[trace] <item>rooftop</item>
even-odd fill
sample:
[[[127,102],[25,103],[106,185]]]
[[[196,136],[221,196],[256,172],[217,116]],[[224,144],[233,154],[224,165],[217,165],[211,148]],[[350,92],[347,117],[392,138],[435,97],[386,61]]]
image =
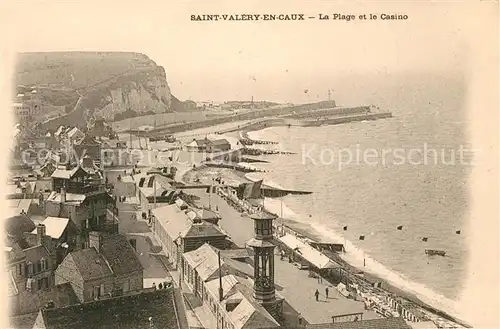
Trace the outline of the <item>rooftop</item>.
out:
[[[69,138],[75,137],[74,136],[78,133],[83,133],[76,127],[74,127],[67,133]]]
[[[211,141],[211,144],[216,146],[221,145],[226,145],[231,143],[228,140],[224,139],[218,139],[216,140]]]
[[[66,193],[66,196],[65,203],[70,204],[80,204],[85,201],[85,200],[87,196],[83,194]],[[61,195],[62,194],[54,191],[52,191],[49,196],[48,195],[47,201],[59,203],[62,203]]]
[[[137,186],[146,197],[157,196],[162,196],[169,192],[173,192],[176,188],[171,185],[172,180],[162,175],[154,173],[154,175],[144,172],[133,176],[133,180]],[[156,183],[156,190],[155,187],[155,181]]]
[[[88,198],[96,196],[104,196],[107,198],[111,198],[108,193],[102,190],[97,189],[99,190],[89,192],[84,194],[66,193],[66,198],[64,203],[66,204],[70,204],[79,205],[81,204]],[[52,191],[47,198],[47,201],[50,202],[60,203],[62,202],[60,193],[53,191]]]
[[[326,323],[324,324],[310,324],[306,326],[306,329],[412,329],[402,318],[397,317],[395,318],[384,318],[367,320],[352,322]]]
[[[117,234],[115,235],[111,235],[104,237],[101,249],[101,253],[107,261],[113,273],[116,274],[121,275],[137,271],[142,271],[143,268],[140,261],[137,256],[135,251],[125,236]]]
[[[266,328],[279,327],[278,322],[258,303],[254,299],[252,293],[251,282],[231,274],[222,277],[223,299],[221,302],[233,324],[235,329],[252,328]],[[219,290],[219,279],[214,279],[206,283],[206,288],[216,301],[219,297],[218,288]],[[230,305],[232,306],[229,310],[225,307]]]
[[[107,264],[103,256],[99,254],[95,248],[89,248],[72,252],[65,258],[63,262],[60,266],[61,269],[64,268],[65,263],[73,261],[76,266],[78,272],[84,281],[88,281],[101,278],[103,277],[112,276],[113,274],[110,268]]]
[[[32,203],[32,199],[8,199],[7,202],[9,206],[10,214],[13,216],[19,215],[23,211],[27,214]]]
[[[186,261],[199,275],[202,280],[205,281],[209,280],[219,269],[218,260],[218,256],[214,249],[211,248],[207,243],[197,249],[183,254],[183,256]],[[224,264],[224,260],[221,260],[221,265]]]
[[[203,221],[196,223],[190,219],[188,214],[192,212],[190,209],[185,210],[181,210],[177,204],[173,204],[153,209],[152,212],[156,219],[158,224],[160,224],[169,235],[174,238],[181,237],[198,237],[205,236],[203,237],[226,236],[217,225]]]
[[[33,231],[34,229],[36,230],[34,222],[27,216],[19,214],[20,215],[15,215],[4,220],[4,229],[8,236],[16,237],[20,237],[25,233]]]
[[[172,290],[158,290],[150,292],[145,292],[138,294],[102,300],[56,309],[43,309],[38,313],[37,323],[44,324],[33,328],[59,329],[76,328],[111,329],[134,329],[167,328],[172,329],[179,328],[175,308],[174,298]]]
[[[84,169],[79,166],[78,166],[71,169],[66,169],[58,168],[52,173],[51,177],[54,178],[69,179],[73,178],[76,174],[84,175],[88,175],[88,174]]]
[[[54,239],[59,239],[62,235],[67,226],[68,226],[69,220],[68,218],[54,217],[48,217],[42,222],[45,226],[46,230],[46,235],[47,235]],[[38,233],[36,228],[30,233],[34,234]]]
[[[113,275],[122,275],[136,271],[142,271],[143,268],[134,250],[126,238],[121,235],[103,235],[103,239],[100,252],[93,247],[72,252],[67,256],[68,260],[64,259],[62,266],[67,262],[74,262],[81,277],[86,281]]]

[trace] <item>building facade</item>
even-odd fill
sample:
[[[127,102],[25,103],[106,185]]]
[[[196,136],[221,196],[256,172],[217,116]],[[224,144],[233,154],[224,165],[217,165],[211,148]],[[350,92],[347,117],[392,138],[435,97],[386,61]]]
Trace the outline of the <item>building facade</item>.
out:
[[[54,272],[56,265],[55,245],[54,247],[51,237],[46,234],[46,229],[44,225],[40,224],[36,226],[36,236],[35,241],[30,241],[24,237],[28,230],[35,226],[32,221],[30,225],[24,225],[17,233],[13,234],[7,232],[8,242],[4,249],[6,253],[6,261],[5,266],[7,267],[10,305],[12,314],[33,312],[38,307],[40,307],[40,298],[54,287]],[[15,227],[23,221],[28,224],[29,218],[20,216],[16,219]]]
[[[212,246],[205,244],[199,248],[183,254],[181,265],[181,273],[182,283],[188,287],[202,303],[202,307],[213,315],[217,322],[217,328],[232,329],[243,329],[276,328],[280,326],[267,310],[255,300],[252,294],[252,280],[248,274],[248,269],[243,269],[242,265],[246,265],[251,271],[251,266],[247,264],[240,264],[234,267],[238,262],[231,263],[221,257]]]
[[[194,211],[190,211],[184,204],[180,203],[160,207],[152,210],[153,220],[153,230],[155,235],[161,244],[163,249],[173,265],[177,266],[183,253],[192,251],[197,249],[206,243],[220,249],[225,249],[229,244],[226,234],[215,224],[203,221],[199,219]]]
[[[55,281],[57,285],[70,283],[76,295],[81,302],[88,302],[94,300],[127,294],[131,292],[143,290],[143,268],[133,248],[125,237],[117,234],[109,235],[98,232],[92,232],[89,234],[91,247],[71,252],[63,261],[56,270]]]
[[[27,104],[23,103],[17,102],[12,104],[12,105],[14,112],[15,118],[20,122],[26,122],[30,119],[31,115],[31,111],[30,107]]]

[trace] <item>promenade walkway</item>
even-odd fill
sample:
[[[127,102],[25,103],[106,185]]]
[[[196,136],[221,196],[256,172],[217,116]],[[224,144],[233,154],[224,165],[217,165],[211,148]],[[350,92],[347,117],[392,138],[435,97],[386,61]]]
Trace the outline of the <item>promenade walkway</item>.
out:
[[[279,293],[294,310],[298,312],[307,323],[323,323],[332,321],[331,316],[349,313],[363,312],[363,319],[380,318],[374,311],[365,311],[363,303],[345,298],[324,280],[320,281],[315,278],[309,278],[307,270],[300,270],[286,261],[281,261],[278,255],[275,255],[275,273],[277,289]],[[144,267],[144,287],[150,287],[154,281],[157,285],[161,282],[173,280],[179,287],[179,273],[167,267],[166,256],[161,252],[155,255],[150,254],[151,248],[159,244],[145,221],[141,220],[139,215],[141,211],[138,205],[134,206],[128,200],[124,203],[118,203],[120,211],[120,231],[135,239],[140,260]],[[246,216],[242,217],[239,213],[216,194],[212,194],[210,198],[212,208],[217,207],[222,217],[220,225],[230,236],[237,245],[242,246],[253,237],[253,221]],[[190,328],[215,328],[215,318],[197,299],[186,285],[180,285],[185,301],[186,315]],[[205,190],[189,190],[200,198],[198,204],[208,206],[209,197]],[[288,322],[298,323],[298,314],[291,310],[287,310]],[[122,191],[122,183],[114,181],[116,194],[126,195],[125,191]],[[315,300],[314,292],[317,288],[320,293],[319,301]],[[329,289],[329,299],[325,295],[325,289],[328,285]]]
[[[192,329],[216,328],[216,321],[212,314],[203,307],[197,303],[192,292],[184,285],[179,285],[179,272],[168,267],[167,257],[163,251],[154,252],[160,245],[147,223],[141,216],[142,211],[135,197],[127,194],[127,190],[122,182],[118,182],[114,176],[112,182],[114,185],[114,191],[116,195],[122,195],[127,197],[127,201],[117,203],[119,210],[119,229],[120,233],[127,235],[127,238],[136,240],[136,250],[140,261],[144,268],[143,276],[144,274],[143,284],[144,288],[151,287],[154,283],[157,287],[160,283],[173,281],[178,288],[176,299],[182,302],[180,306],[182,312],[185,313],[185,321],[187,321],[187,326]],[[179,314],[180,320],[184,320],[184,314]]]
[[[279,256],[275,254],[275,278],[278,291],[295,310],[299,312],[304,319],[309,323],[320,323],[331,322],[333,316],[350,313],[363,312],[363,319],[369,319],[380,318],[380,316],[373,311],[365,310],[363,303],[348,299],[343,296],[325,280],[318,281],[318,279],[309,277],[307,270],[300,270],[286,261],[281,261]],[[220,197],[216,194],[212,194],[210,199],[212,208],[217,207],[222,217],[220,225],[231,237],[234,243],[240,246],[244,246],[246,242],[253,237],[253,221],[246,216],[244,217],[229,205]],[[208,206],[208,195],[205,191],[195,190],[189,192],[196,195],[201,199],[197,202],[201,205]],[[319,301],[315,300],[314,292],[318,289],[320,296]],[[325,295],[325,288],[329,286],[329,299]]]

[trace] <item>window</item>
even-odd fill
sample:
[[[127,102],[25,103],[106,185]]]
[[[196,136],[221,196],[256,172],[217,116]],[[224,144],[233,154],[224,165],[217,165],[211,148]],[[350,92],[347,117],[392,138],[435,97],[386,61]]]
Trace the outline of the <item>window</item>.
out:
[[[102,290],[101,292],[101,288],[103,288],[103,285],[99,286],[94,286],[93,291],[93,298],[96,299],[97,299],[102,296],[103,292]]]
[[[17,267],[17,274],[20,276],[22,276],[23,273],[22,272],[23,264],[19,264]]]
[[[29,276],[33,275],[33,265],[29,260],[26,264],[27,268],[27,272]]]
[[[47,270],[47,260],[44,258],[43,257],[40,261],[41,267],[41,271],[43,271]]]
[[[151,188],[152,188],[154,184],[154,180],[155,178],[156,177],[152,176],[149,178],[148,187]]]
[[[26,290],[30,292],[32,291],[33,285],[33,281],[32,279],[28,279],[26,283]]]

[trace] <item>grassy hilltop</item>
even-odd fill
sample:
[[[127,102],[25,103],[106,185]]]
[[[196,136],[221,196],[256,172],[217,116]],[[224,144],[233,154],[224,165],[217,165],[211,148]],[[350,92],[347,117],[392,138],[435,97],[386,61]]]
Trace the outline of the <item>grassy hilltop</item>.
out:
[[[22,93],[34,86],[38,92],[44,104],[44,109],[48,109],[52,106],[65,106],[67,114],[44,123],[44,128],[53,129],[64,121],[68,124],[84,126],[90,117],[102,117],[109,121],[120,120],[125,118],[156,113],[162,113],[185,112],[194,110],[192,106],[176,99],[170,92],[164,68],[158,65],[144,54],[129,52],[49,52],[47,53],[22,53],[18,56],[15,81],[18,86],[17,93]]]

